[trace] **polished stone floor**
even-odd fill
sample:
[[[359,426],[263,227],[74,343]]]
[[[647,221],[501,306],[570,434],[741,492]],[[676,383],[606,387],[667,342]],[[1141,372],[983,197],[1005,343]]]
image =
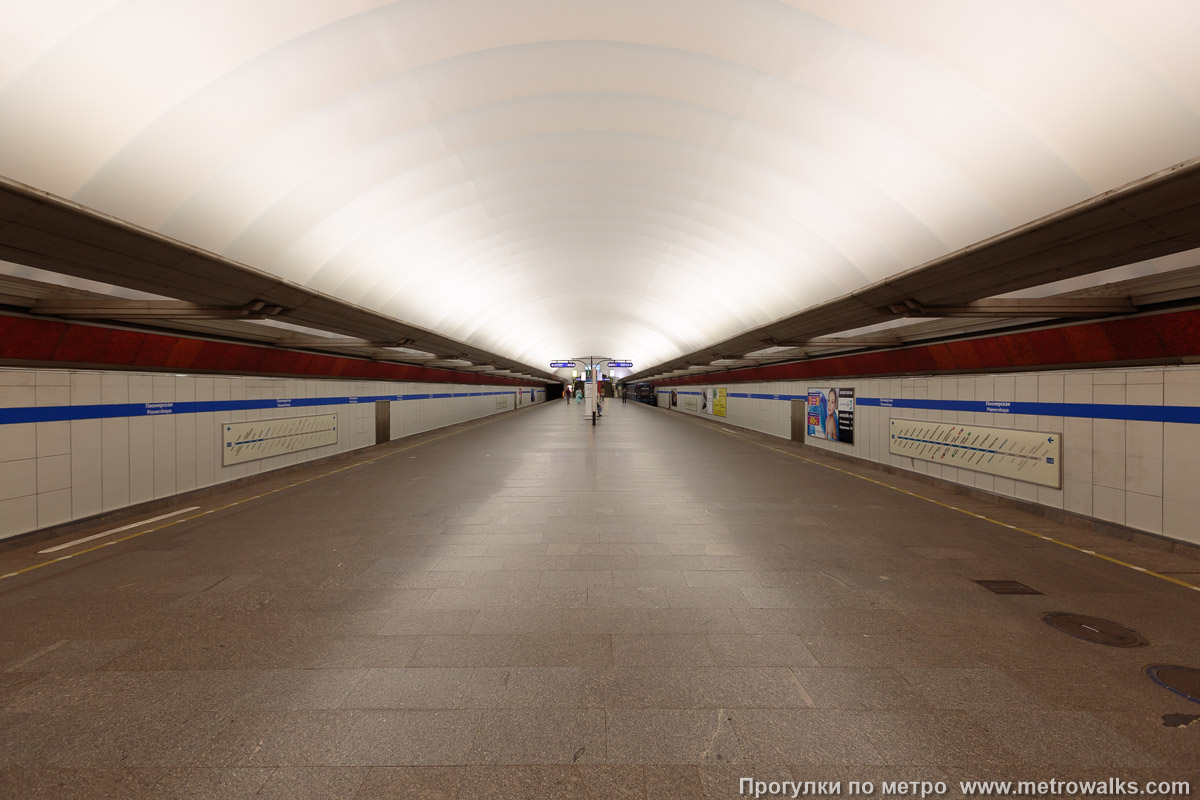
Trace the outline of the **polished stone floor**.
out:
[[[1157,687],[1141,671],[1149,663],[1200,665],[1200,593],[763,447],[764,439],[645,407],[612,403],[599,427],[586,424],[577,408],[555,403],[388,446],[357,459],[384,457],[314,479],[353,460],[321,466],[199,500],[204,511],[241,499],[235,506],[0,581],[0,798],[690,798],[738,796],[738,779],[820,781],[848,781],[947,780],[955,798],[959,779],[1105,778],[1200,781],[1200,724],[1167,726],[1163,715],[1200,713],[1200,706]],[[1176,574],[1200,573],[1200,564],[879,473],[886,482],[923,494]],[[1073,611],[1115,619],[1149,637],[1149,647],[1119,650],[1074,639],[1041,622],[1046,611]],[[44,540],[0,553],[0,572],[38,564]],[[1043,596],[996,595],[974,579],[1021,580]],[[313,478],[256,500],[251,496]]]

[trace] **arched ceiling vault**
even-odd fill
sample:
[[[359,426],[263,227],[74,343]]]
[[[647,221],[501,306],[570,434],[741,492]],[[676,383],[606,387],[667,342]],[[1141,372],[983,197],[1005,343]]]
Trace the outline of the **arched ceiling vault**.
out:
[[[1199,154],[1200,150],[1200,5],[1186,0],[1015,0],[1011,2],[820,0],[259,0],[73,0],[59,4],[0,0],[0,174],[326,294],[533,366],[578,352],[611,352],[647,368],[825,302]]]

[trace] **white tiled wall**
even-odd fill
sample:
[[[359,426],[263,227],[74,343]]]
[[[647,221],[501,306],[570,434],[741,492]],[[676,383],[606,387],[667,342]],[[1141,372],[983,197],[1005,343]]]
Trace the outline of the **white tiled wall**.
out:
[[[2,538],[333,454],[374,444],[374,404],[328,406],[13,424],[0,424],[0,534]],[[41,406],[356,396],[494,391],[516,391],[514,387],[223,376],[183,376],[137,373],[0,369],[0,408]],[[342,434],[338,444],[226,467],[220,465],[218,425],[223,422],[337,413]],[[397,438],[513,409],[514,396],[484,396],[391,402],[391,438]],[[524,404],[530,404],[530,389],[525,389]],[[537,401],[545,400],[545,391],[538,390]]]
[[[1005,496],[1019,498],[1200,545],[1200,424],[1191,424],[857,406],[854,445],[809,439],[809,444],[971,486]],[[999,374],[990,375],[724,384],[729,391],[739,393],[804,395],[810,386],[851,387],[859,397],[960,400],[995,400],[1162,406],[1200,406],[1200,367],[1185,367]],[[892,417],[940,421],[1062,433],[1063,447],[1063,487],[1056,489],[890,454],[887,421]],[[727,422],[784,438],[790,437],[790,404],[786,401],[729,397],[727,404]],[[700,390],[702,386],[685,386],[680,390]],[[683,408],[682,397],[676,411],[690,413]]]

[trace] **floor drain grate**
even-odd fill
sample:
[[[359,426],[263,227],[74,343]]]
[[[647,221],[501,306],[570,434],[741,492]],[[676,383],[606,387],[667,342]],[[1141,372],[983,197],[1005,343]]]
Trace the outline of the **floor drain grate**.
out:
[[[1200,669],[1170,665],[1154,665],[1146,668],[1147,675],[1159,685],[1191,701],[1200,703]]]
[[[975,580],[974,582],[994,593],[1006,595],[1041,595],[1042,593],[1024,584],[1010,580]]]
[[[1080,639],[1091,642],[1116,647],[1140,647],[1148,644],[1147,640],[1135,631],[1110,620],[1071,613],[1048,613],[1043,616],[1043,620],[1052,627]]]

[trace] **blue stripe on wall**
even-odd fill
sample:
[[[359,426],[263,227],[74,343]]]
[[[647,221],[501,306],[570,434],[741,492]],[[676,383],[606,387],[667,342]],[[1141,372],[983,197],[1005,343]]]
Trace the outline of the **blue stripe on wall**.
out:
[[[972,401],[872,398],[856,398],[856,405],[890,408],[904,408],[928,410],[961,411],[1001,414],[1018,414],[1116,420],[1168,422],[1200,424],[1200,407],[1184,406],[1166,406],[998,401]]]
[[[1004,401],[974,401],[856,397],[856,406],[1002,414],[1016,414],[1080,418],[1200,424],[1200,406],[1164,406]],[[791,401],[795,399],[806,399],[807,395],[748,393],[728,392],[727,398]],[[680,394],[699,394],[695,392],[676,392]]]
[[[7,424],[164,415],[250,410],[279,409],[395,401],[507,395],[515,395],[516,391],[495,391],[491,392],[431,393],[392,395],[217,401],[199,401],[32,407],[0,408],[0,424]]]

